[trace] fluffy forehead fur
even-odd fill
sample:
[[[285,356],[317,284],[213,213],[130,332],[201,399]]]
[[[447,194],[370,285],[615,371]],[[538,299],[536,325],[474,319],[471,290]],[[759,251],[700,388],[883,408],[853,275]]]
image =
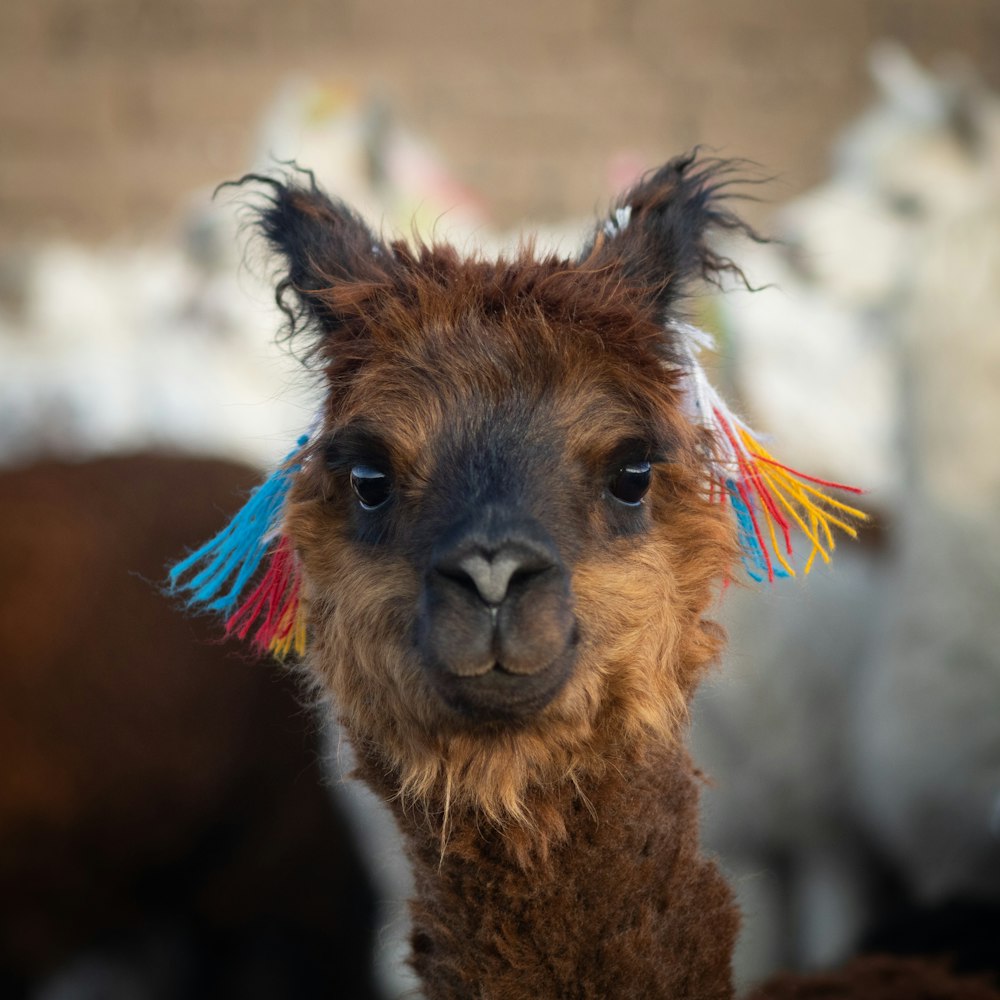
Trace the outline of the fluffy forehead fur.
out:
[[[419,248],[382,244],[347,210],[314,190],[278,186],[263,219],[265,233],[290,264],[281,291],[293,293],[292,315],[310,326],[329,389],[322,421],[290,496],[285,527],[303,564],[310,631],[309,666],[326,687],[371,776],[443,830],[449,813],[468,811],[539,846],[562,833],[558,816],[545,814],[545,791],[562,782],[583,784],[654,743],[673,740],[693,684],[720,647],[720,633],[705,617],[718,584],[736,557],[733,531],[722,507],[708,490],[703,439],[686,416],[669,332],[664,327],[685,278],[712,265],[703,241],[706,226],[727,219],[712,201],[712,171],[693,172],[688,160],[660,179],[683,203],[675,206],[663,190],[630,192],[633,221],[622,233],[602,231],[578,260],[535,260],[528,251],[510,261],[463,260],[449,247]],[[573,675],[549,705],[518,725],[475,723],[443,704],[428,683],[415,642],[422,576],[435,536],[482,481],[530,511],[551,533],[567,566],[579,635]],[[345,468],[374,448],[391,471],[396,498],[377,530],[362,527]],[[653,462],[653,483],[641,507],[623,512],[608,503],[607,476],[638,449]],[[677,215],[665,233],[650,233],[666,211]],[[342,469],[328,457],[337,448],[349,452]]]

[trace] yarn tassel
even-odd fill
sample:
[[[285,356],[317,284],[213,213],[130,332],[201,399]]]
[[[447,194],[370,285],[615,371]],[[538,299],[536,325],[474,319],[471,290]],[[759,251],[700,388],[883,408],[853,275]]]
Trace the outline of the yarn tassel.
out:
[[[305,627],[300,598],[301,576],[297,558],[281,532],[284,506],[293,476],[302,466],[296,459],[309,439],[304,434],[271,477],[253,491],[247,503],[215,537],[172,567],[168,576],[170,591],[185,595],[188,607],[227,614],[226,633],[245,638],[256,623],[257,627],[253,642],[258,649],[271,651],[280,657],[292,652],[301,655],[305,647]],[[268,565],[260,581],[243,603],[237,607],[242,595],[269,556]]]
[[[293,651],[300,655],[304,652],[305,642],[304,618],[300,599],[301,579],[298,564],[287,538],[281,537],[264,576],[242,605],[227,619],[226,633],[245,639],[256,624],[253,645],[261,652],[269,651],[281,658]]]
[[[711,433],[717,451],[710,461],[711,495],[718,489],[720,499],[731,503],[737,523],[738,538],[744,554],[744,565],[751,579],[761,581],[797,575],[792,563],[794,526],[806,537],[811,547],[802,572],[808,575],[818,555],[827,564],[835,547],[834,528],[856,539],[856,523],[863,523],[868,517],[860,510],[824,493],[829,489],[859,494],[863,491],[855,487],[807,475],[775,460],[748,426],[734,415],[709,382],[695,352],[713,346],[710,334],[684,323],[676,327],[682,336],[681,348],[686,355],[683,366],[689,378],[688,397],[692,418]]]
[[[726,481],[730,496],[745,507],[743,519],[737,513],[744,550],[756,570],[772,581],[777,577],[795,576],[796,572],[790,561],[793,554],[793,524],[804,534],[811,546],[802,572],[809,573],[818,555],[827,564],[835,547],[834,528],[856,539],[858,531],[852,522],[863,522],[868,518],[862,511],[828,495],[820,487],[858,494],[862,491],[855,487],[807,475],[780,463],[767,451],[746,427],[720,412],[716,418],[727,440],[740,475],[736,481]]]

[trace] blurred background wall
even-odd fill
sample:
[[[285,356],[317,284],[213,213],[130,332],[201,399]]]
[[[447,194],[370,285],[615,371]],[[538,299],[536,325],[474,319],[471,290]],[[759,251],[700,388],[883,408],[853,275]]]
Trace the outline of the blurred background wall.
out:
[[[648,166],[696,143],[757,161],[781,179],[767,194],[781,201],[823,177],[832,135],[865,105],[870,89],[865,60],[872,41],[895,37],[924,60],[960,52],[995,85],[1000,84],[1000,8],[991,0],[754,0],[574,0],[513,0],[492,4],[442,0],[297,0],[282,5],[258,0],[89,0],[5,0],[0,12],[0,239],[58,235],[97,239],[158,227],[189,192],[242,171],[260,111],[289,73],[350,82],[361,92],[380,94],[397,116],[436,145],[458,176],[485,200],[498,224],[555,220],[588,213],[607,196],[611,155],[631,154]]]

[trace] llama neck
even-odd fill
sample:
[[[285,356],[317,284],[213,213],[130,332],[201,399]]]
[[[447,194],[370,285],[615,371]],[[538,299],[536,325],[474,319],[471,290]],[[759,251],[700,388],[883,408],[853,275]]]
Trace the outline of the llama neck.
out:
[[[644,998],[731,998],[730,963],[739,919],[727,884],[713,863],[698,855],[697,783],[687,754],[681,749],[659,753],[642,762],[613,768],[581,792],[571,786],[562,790],[555,805],[563,813],[569,837],[550,849],[548,858],[525,869],[516,862],[502,836],[469,819],[455,823],[443,858],[439,838],[420,820],[396,808],[416,876],[412,963],[422,980],[427,1000],[526,1000]],[[366,777],[382,795],[390,790],[365,766]]]

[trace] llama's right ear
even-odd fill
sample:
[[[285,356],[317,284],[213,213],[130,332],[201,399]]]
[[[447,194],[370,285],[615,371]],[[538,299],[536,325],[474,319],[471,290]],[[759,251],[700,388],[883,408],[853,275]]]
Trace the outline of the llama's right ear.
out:
[[[271,249],[284,263],[286,270],[276,289],[276,300],[289,319],[294,334],[301,325],[312,327],[321,338],[338,335],[350,315],[357,315],[356,302],[387,281],[385,266],[391,255],[358,214],[342,202],[332,199],[317,187],[309,173],[309,186],[284,183],[277,179],[253,175],[240,182],[251,180],[266,184],[271,190],[259,212],[259,226]]]

